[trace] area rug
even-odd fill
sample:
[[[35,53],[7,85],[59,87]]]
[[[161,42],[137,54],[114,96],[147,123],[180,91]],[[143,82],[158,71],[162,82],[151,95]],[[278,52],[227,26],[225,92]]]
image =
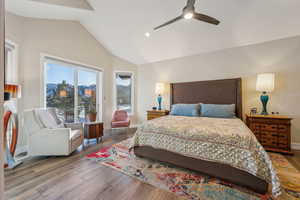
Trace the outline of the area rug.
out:
[[[281,154],[269,153],[269,155],[272,161],[273,165],[276,170],[280,180],[281,184],[281,185],[286,193],[284,198],[281,199],[300,199],[300,172],[282,155]]]
[[[91,154],[87,156],[90,159],[97,161],[106,166],[108,166],[125,174],[138,179],[141,181],[170,192],[189,200],[271,200],[275,199],[269,194],[261,195],[253,192],[246,189],[215,178],[200,174],[195,172],[152,160],[140,158],[129,152],[130,139],[114,145],[110,147],[104,148],[97,152]],[[272,153],[270,156],[279,175],[285,193],[279,199],[300,199],[300,173],[281,155]]]

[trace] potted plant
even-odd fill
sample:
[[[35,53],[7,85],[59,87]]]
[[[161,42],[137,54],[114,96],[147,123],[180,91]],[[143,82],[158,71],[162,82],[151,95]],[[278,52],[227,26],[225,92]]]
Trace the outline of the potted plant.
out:
[[[90,122],[95,122],[97,118],[97,112],[96,105],[95,105],[92,103],[90,103],[89,108],[87,114],[87,116]]]

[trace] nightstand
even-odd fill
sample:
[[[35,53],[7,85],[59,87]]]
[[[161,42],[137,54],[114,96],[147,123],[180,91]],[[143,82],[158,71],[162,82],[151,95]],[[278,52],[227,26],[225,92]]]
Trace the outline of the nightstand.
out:
[[[169,113],[169,111],[167,110],[149,110],[151,111],[147,111],[147,119],[150,120],[164,116],[168,115]]]
[[[247,115],[246,121],[247,125],[252,131],[254,133],[258,140],[265,149],[265,150],[270,151],[292,155],[291,148],[291,122],[292,118],[286,116],[272,115]]]

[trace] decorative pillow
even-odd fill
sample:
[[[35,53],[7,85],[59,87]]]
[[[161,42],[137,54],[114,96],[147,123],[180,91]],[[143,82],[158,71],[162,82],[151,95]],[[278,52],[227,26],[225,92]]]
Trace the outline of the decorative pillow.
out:
[[[37,109],[36,111],[37,115],[44,126],[46,128],[52,129],[57,128],[59,128],[59,126],[56,122],[54,118],[51,113],[44,109]]]
[[[192,117],[201,115],[200,114],[200,105],[198,104],[175,104],[173,105],[171,110],[170,115],[183,116],[187,116]]]
[[[57,109],[55,108],[47,108],[47,110],[52,116],[55,120],[56,121],[56,125],[57,123],[58,125],[63,123],[61,119],[58,118],[57,113]]]
[[[222,118],[234,118],[235,116],[235,104],[228,105],[210,104],[201,104],[201,117],[205,117]]]

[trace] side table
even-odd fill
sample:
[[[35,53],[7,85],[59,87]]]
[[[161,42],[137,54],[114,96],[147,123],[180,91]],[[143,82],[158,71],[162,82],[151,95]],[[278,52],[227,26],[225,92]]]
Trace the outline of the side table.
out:
[[[87,139],[97,139],[97,145],[99,142],[100,137],[102,140],[103,132],[103,123],[101,122],[87,122],[85,123],[84,124],[84,138]]]

